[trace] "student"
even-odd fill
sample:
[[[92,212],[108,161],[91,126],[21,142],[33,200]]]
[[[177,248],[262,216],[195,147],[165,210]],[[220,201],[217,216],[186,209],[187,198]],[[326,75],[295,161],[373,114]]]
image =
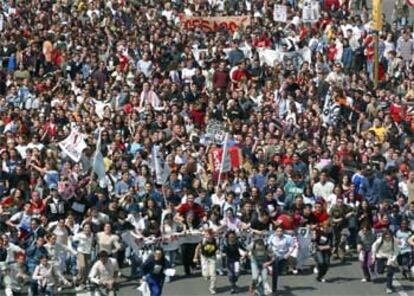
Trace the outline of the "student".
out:
[[[316,280],[320,282],[326,282],[325,278],[324,278],[328,271],[330,263],[331,252],[332,248],[332,242],[331,237],[326,232],[324,228],[322,228],[313,230],[313,236],[312,241],[315,252],[315,259],[317,266],[318,271]]]
[[[52,263],[50,263],[47,256],[42,256],[40,259],[40,263],[35,269],[32,277],[34,281],[32,284],[32,291],[37,291],[41,295],[54,295],[56,291],[58,284],[56,280],[58,278],[63,282],[67,283],[68,282]],[[36,292],[32,293],[36,295]]]
[[[251,285],[250,290],[252,294],[255,292],[262,296],[266,294],[270,294],[271,290],[267,282],[268,271],[268,267],[272,265],[273,261],[273,254],[266,246],[262,238],[254,241],[249,253],[251,261],[252,284]]]
[[[234,294],[238,292],[238,288],[236,284],[237,283],[240,269],[240,259],[246,255],[244,247],[239,242],[235,231],[229,231],[226,235],[225,241],[222,247],[222,252],[226,255],[227,261],[228,278],[231,284],[231,294]]]
[[[170,263],[168,261],[165,257],[164,251],[160,248],[157,248],[152,255],[147,258],[143,265],[143,271],[145,279],[149,286],[151,292],[151,296],[161,296],[162,294],[163,285],[165,280],[165,276],[164,272],[168,267]]]
[[[210,280],[209,292],[213,295],[216,294],[216,254],[218,250],[218,246],[215,238],[211,229],[204,230],[204,236],[202,242],[199,244],[197,246],[194,257],[194,262],[198,262],[199,258],[201,258],[202,275],[206,280]]]
[[[269,248],[273,251],[273,256],[274,258],[272,262],[272,292],[277,294],[277,289],[278,279],[279,275],[281,275],[289,257],[291,256],[293,249],[294,243],[293,245],[293,240],[291,236],[284,234],[283,226],[276,226],[275,233],[270,236],[268,240],[268,244]]]
[[[103,250],[98,253],[99,260],[94,263],[89,274],[89,279],[95,286],[99,290],[104,290],[108,296],[115,296],[115,287],[119,272],[119,268],[116,259],[108,257],[107,251]]]
[[[371,260],[372,256],[371,251],[373,243],[376,241],[376,236],[369,225],[364,225],[357,235],[357,250],[359,254],[359,259],[361,263],[361,266],[364,276],[361,281],[364,282],[371,282],[371,272],[372,262]]]
[[[392,285],[394,274],[396,270],[396,261],[400,250],[398,242],[394,237],[391,232],[391,231],[387,229],[380,238],[376,240],[372,247],[372,261],[375,262],[377,270],[379,274],[383,274],[387,267],[386,284],[386,293],[389,294],[393,293],[393,285]]]
[[[408,279],[410,277],[411,279],[410,270],[412,258],[412,247],[408,244],[408,240],[412,235],[412,231],[409,229],[407,220],[402,220],[400,224],[400,228],[396,233],[396,237],[399,241],[400,253],[397,258],[397,260],[399,264],[402,268],[402,273],[404,277],[404,278]]]

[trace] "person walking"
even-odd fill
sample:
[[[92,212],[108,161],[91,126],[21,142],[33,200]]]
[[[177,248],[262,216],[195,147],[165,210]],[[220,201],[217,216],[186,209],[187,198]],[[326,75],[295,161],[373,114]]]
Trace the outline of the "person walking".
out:
[[[293,239],[291,236],[284,234],[283,226],[277,226],[274,233],[269,237],[268,242],[268,247],[272,250],[273,254],[272,267],[272,290],[273,294],[277,295],[277,286],[279,277],[282,273],[289,257],[290,257],[293,251],[294,244]]]
[[[331,237],[324,228],[314,229],[313,234],[312,241],[314,249],[314,256],[317,266],[318,271],[316,280],[319,282],[325,282],[325,276],[328,271],[330,263],[330,259],[332,251],[332,241]]]
[[[373,264],[372,263],[372,256],[371,252],[373,243],[375,242],[377,238],[375,234],[369,225],[364,225],[357,235],[357,249],[359,256],[359,261],[361,262],[361,266],[364,276],[361,281],[364,282],[371,282],[371,273]]]
[[[211,229],[204,230],[204,236],[202,242],[197,245],[194,257],[194,262],[196,263],[201,259],[202,276],[203,276],[205,280],[210,280],[209,291],[212,295],[216,294],[216,254],[218,250],[218,246],[215,238]]]
[[[245,257],[246,251],[243,246],[239,242],[235,231],[230,231],[226,234],[226,238],[222,247],[222,252],[226,255],[227,261],[227,265],[228,277],[231,284],[231,294],[234,294],[238,292],[237,282],[240,270],[240,262],[241,258]]]

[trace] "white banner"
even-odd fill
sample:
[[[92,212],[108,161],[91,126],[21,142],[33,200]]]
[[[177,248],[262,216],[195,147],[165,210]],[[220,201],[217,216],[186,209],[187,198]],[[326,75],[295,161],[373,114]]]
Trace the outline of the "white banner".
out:
[[[158,146],[154,145],[152,149],[152,161],[153,169],[155,170],[156,178],[156,183],[162,185],[167,181],[171,172],[171,170],[169,166],[165,161],[160,152]]]
[[[262,49],[258,49],[259,55],[259,57],[261,64],[265,64],[272,67],[277,63],[281,63],[286,58],[294,59],[298,59],[300,63],[300,61],[306,61],[311,64],[311,50],[306,47],[299,50],[290,52],[283,52],[278,50]]]
[[[70,158],[76,162],[79,162],[81,158],[82,154],[82,152],[87,146],[86,142],[84,140],[84,136],[75,129],[72,129],[70,134],[66,139],[59,143],[59,146],[65,154],[69,156]]]
[[[287,6],[285,5],[281,5],[275,4],[273,14],[273,20],[277,22],[287,22]]]

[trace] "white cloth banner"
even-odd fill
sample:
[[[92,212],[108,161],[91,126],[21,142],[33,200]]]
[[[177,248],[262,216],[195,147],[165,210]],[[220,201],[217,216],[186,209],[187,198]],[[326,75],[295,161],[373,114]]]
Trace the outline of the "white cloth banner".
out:
[[[273,14],[273,20],[277,22],[287,22],[287,6],[285,5],[281,5],[275,4]]]
[[[94,100],[95,106],[95,112],[100,119],[103,119],[104,117],[104,113],[106,108],[110,108],[108,109],[112,110],[111,105],[110,103],[107,103],[96,100]]]
[[[99,133],[98,140],[96,146],[96,150],[94,154],[93,162],[92,164],[93,170],[97,175],[100,181],[101,180],[105,178],[105,169],[104,160],[103,156],[101,152],[101,136],[102,130],[100,130]]]
[[[154,145],[152,149],[152,161],[153,169],[155,170],[156,178],[156,183],[162,185],[167,181],[169,176],[171,172],[171,170],[169,166],[164,160],[164,159],[161,154],[158,146]]]
[[[59,146],[65,154],[69,156],[70,158],[76,162],[80,161],[82,155],[82,151],[87,147],[87,145],[84,139],[84,136],[75,129],[72,129],[70,134],[66,139],[59,143]]]
[[[294,59],[298,59],[303,62],[304,61],[308,61],[306,62],[311,63],[311,50],[306,47],[299,50],[290,52],[282,52],[278,50],[264,49],[258,49],[260,62],[269,66],[272,67],[277,63],[281,63],[286,58]]]

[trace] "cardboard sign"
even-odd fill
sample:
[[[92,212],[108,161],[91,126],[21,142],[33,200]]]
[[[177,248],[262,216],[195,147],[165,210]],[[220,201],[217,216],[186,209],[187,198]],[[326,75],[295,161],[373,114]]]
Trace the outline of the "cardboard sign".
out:
[[[274,21],[279,22],[287,22],[287,6],[285,5],[277,5],[277,3],[274,7],[273,17]]]
[[[320,7],[318,1],[312,0],[305,0],[302,7],[302,20],[304,23],[309,22],[317,22],[320,16]]]
[[[214,120],[210,120],[207,125],[206,130],[206,138],[210,141],[216,144],[222,144],[224,140],[225,134],[225,127],[224,123]]]
[[[226,29],[232,32],[236,32],[241,27],[247,27],[250,23],[250,16],[236,16],[214,17],[188,16],[181,16],[181,23],[184,29],[188,30],[196,28],[201,28],[205,32],[214,32],[218,31],[222,29]]]

